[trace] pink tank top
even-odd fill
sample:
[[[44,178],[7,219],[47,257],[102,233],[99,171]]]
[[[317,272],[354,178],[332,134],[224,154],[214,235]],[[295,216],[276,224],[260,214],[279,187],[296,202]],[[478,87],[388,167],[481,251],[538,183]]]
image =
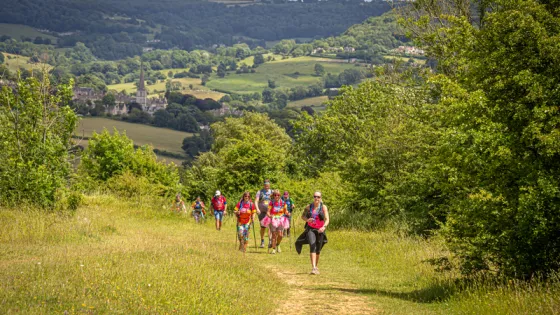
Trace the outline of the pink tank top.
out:
[[[314,220],[310,223],[308,223],[309,226],[314,229],[319,229],[323,227],[325,222],[319,218],[319,212],[317,209],[313,209],[313,204],[311,204],[310,206],[311,218]],[[319,206],[322,207],[322,204]]]

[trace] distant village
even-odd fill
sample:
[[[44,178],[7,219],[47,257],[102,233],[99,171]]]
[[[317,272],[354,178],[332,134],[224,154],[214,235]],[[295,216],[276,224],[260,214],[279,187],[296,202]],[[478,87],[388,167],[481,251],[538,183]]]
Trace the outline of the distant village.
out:
[[[106,106],[105,111],[107,114],[116,115],[127,115],[128,111],[127,104],[136,103],[140,105],[143,111],[151,115],[157,111],[166,108],[168,104],[165,97],[148,98],[146,89],[145,88],[145,83],[143,70],[141,70],[136,96],[132,96],[122,93],[114,94],[115,98],[115,106]],[[95,101],[100,101],[106,96],[106,92],[100,92],[96,91],[92,88],[86,87],[75,87],[73,90],[74,94],[73,99],[74,102],[84,104],[91,107],[95,107]]]

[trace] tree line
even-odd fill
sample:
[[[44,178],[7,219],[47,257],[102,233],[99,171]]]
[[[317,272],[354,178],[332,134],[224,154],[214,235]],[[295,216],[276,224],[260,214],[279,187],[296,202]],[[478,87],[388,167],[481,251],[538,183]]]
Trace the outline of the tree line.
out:
[[[239,40],[234,37],[240,34],[253,39],[247,42],[264,46],[263,40],[271,41],[286,38],[305,37],[309,38],[331,36],[342,32],[354,23],[358,23],[373,15],[380,15],[390,9],[389,5],[383,2],[366,3],[357,1],[339,1],[300,3],[267,3],[260,5],[229,7],[225,4],[209,2],[188,2],[174,1],[163,4],[146,1],[136,1],[132,3],[125,3],[110,1],[97,1],[93,2],[50,0],[44,1],[9,2],[0,7],[0,16],[3,23],[23,24],[56,32],[71,32],[59,37],[57,43],[58,47],[72,47],[78,42],[85,43],[98,58],[113,60],[139,55],[144,47],[148,45],[157,49],[167,49],[176,48],[190,50],[218,45],[233,45]],[[159,24],[162,28],[160,32],[153,31]],[[158,41],[145,42],[153,36]]]

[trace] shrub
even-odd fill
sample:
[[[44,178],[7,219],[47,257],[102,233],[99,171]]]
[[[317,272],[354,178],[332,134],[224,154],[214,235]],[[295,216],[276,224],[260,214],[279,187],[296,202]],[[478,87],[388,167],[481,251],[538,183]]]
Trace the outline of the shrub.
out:
[[[174,165],[169,166],[156,160],[156,156],[150,147],[144,146],[135,149],[132,141],[125,134],[121,134],[115,129],[112,136],[106,129],[100,134],[94,133],[90,139],[88,147],[83,153],[80,171],[86,176],[98,181],[107,181],[113,177],[121,175],[128,171],[135,176],[145,178],[152,184],[158,184],[166,189],[154,191],[159,194],[163,192],[171,193],[177,189],[179,180],[177,169]]]
[[[77,117],[68,105],[71,99],[72,82],[67,85],[51,86],[47,75],[43,75],[42,82],[32,77],[18,81],[15,88],[4,86],[0,93],[0,162],[0,203],[8,205],[15,205],[23,202],[31,203],[44,208],[54,208],[56,200],[56,192],[66,185],[67,179],[70,173],[69,152],[71,145],[71,137],[77,122]]]

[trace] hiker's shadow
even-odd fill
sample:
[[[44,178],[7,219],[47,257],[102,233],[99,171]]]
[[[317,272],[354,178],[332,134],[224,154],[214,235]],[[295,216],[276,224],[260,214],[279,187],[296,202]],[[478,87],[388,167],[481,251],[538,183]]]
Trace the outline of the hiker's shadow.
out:
[[[369,295],[376,295],[400,299],[420,303],[434,303],[444,301],[450,298],[455,293],[455,289],[449,285],[441,284],[436,284],[420,289],[408,292],[396,292],[385,290],[372,288],[362,289],[356,289],[335,287],[325,288],[327,287],[314,288],[311,290],[335,291]]]

